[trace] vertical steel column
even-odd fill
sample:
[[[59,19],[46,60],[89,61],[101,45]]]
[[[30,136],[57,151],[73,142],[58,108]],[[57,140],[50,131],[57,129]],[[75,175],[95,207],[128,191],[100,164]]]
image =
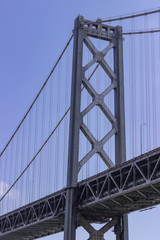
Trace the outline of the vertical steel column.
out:
[[[123,42],[122,31],[122,27],[118,26],[117,27],[115,33],[115,40],[114,57],[114,72],[116,73],[117,77],[117,87],[115,90],[115,116],[117,120],[118,127],[118,131],[115,135],[115,165],[118,165],[125,161],[126,161],[126,149],[125,128],[125,116],[124,95],[124,83],[123,62]],[[117,224],[115,228],[116,238],[116,240],[128,240],[128,215],[122,215],[124,216],[120,216]]]
[[[125,130],[125,118],[124,99],[124,82],[123,63],[123,42],[122,31],[122,27],[118,26],[116,29],[115,34],[115,43],[116,47],[114,51],[114,72],[116,73],[117,77],[117,87],[115,90],[115,116],[117,120],[118,127],[118,131],[115,136],[115,163],[116,165],[120,164],[125,161],[126,161],[126,149]]]
[[[74,38],[73,55],[72,78],[71,101],[70,125],[69,140],[68,164],[67,181],[66,204],[64,232],[64,240],[75,240],[76,230],[76,191],[78,172],[78,162],[79,140],[79,135],[81,120],[80,108],[81,96],[82,69],[82,62],[83,40],[83,27],[81,26],[81,22],[84,19],[80,16],[75,19],[74,28]]]

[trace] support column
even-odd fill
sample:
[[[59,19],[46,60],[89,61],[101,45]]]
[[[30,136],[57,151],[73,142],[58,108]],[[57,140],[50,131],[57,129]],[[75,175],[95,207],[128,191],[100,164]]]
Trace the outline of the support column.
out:
[[[119,217],[118,216],[117,224],[115,226],[114,231],[116,235],[116,240],[126,240],[130,239],[128,237],[128,216],[129,215],[125,214],[123,215]]]
[[[122,27],[118,26],[116,29],[115,34],[115,44],[116,48],[114,50],[114,71],[117,76],[117,87],[115,90],[115,116],[117,120],[118,130],[116,134],[115,135],[115,165],[118,165],[126,161],[126,149],[125,128],[125,116],[124,95],[124,82],[123,61],[123,44]],[[128,215],[126,214],[124,215],[119,217],[118,220],[117,224],[115,227],[116,240],[128,240]]]
[[[78,162],[79,140],[79,133],[81,121],[80,107],[81,97],[81,93],[82,71],[82,60],[83,38],[83,29],[81,26],[81,21],[83,21],[83,17],[78,17],[75,19],[74,30],[74,39],[73,54],[72,77],[71,101],[70,124],[69,140],[68,163],[67,182],[66,203],[64,231],[64,240],[75,240],[76,230],[76,191],[78,172]]]

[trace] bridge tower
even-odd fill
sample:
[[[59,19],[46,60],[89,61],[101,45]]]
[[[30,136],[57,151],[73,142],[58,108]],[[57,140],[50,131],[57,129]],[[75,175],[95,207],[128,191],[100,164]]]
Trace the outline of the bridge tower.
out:
[[[124,99],[124,88],[123,65],[123,46],[122,29],[120,26],[114,27],[104,24],[103,25],[100,19],[94,22],[85,19],[81,16],[79,16],[75,19],[74,30],[73,60],[72,73],[71,104],[69,141],[68,164],[67,182],[66,205],[64,232],[64,240],[76,240],[76,227],[82,225],[89,234],[89,240],[104,240],[104,233],[108,231],[112,226],[116,235],[116,240],[128,240],[128,224],[127,215],[117,216],[110,219],[106,223],[101,229],[97,231],[91,226],[90,222],[81,215],[81,212],[77,212],[76,206],[77,202],[76,186],[77,186],[79,172],[83,165],[96,153],[100,156],[108,168],[118,165],[126,160],[125,133],[125,122]],[[92,110],[96,106],[98,106],[112,125],[112,129],[107,133],[103,139],[99,141],[95,137],[87,127],[84,122],[84,116]],[[100,68],[101,67],[110,79],[110,85],[100,94],[98,94],[95,88],[93,88],[86,76],[86,71],[96,62]],[[79,138],[80,130],[91,144],[93,149],[82,159],[78,159],[79,153]],[[104,150],[103,145],[114,135],[115,137],[115,160],[113,161]],[[81,91],[82,85],[92,97],[92,103],[81,112]],[[112,90],[114,93],[114,115],[109,109],[103,100]],[[83,48],[84,44],[89,49],[93,56],[92,60],[83,67]],[[106,42],[107,46],[101,52],[96,48],[92,40],[95,38],[100,39]],[[114,61],[112,69],[104,58],[111,49],[113,50],[113,57]]]

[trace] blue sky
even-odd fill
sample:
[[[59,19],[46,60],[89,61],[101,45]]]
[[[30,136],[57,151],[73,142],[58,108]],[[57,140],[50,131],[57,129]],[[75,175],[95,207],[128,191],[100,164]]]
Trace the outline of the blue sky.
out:
[[[15,129],[30,105],[57,59],[60,53],[72,32],[74,20],[79,13],[88,19],[95,20],[98,18],[106,19],[105,18],[139,12],[148,9],[153,9],[159,7],[159,0],[154,0],[150,1],[142,0],[129,1],[125,0],[120,1],[116,0],[109,1],[105,0],[96,1],[94,0],[83,0],[79,1],[73,0],[64,1],[46,0],[0,0],[0,28],[1,32],[0,43],[0,105],[1,112],[0,125],[0,150],[2,150],[5,144]],[[147,240],[158,237],[159,207],[156,207],[155,209],[145,212],[130,214],[129,218],[130,222],[130,240],[138,240],[143,239]],[[77,239],[80,240],[89,236],[81,229],[77,231]],[[62,233],[59,237],[58,235],[43,238],[47,240],[52,239],[63,239]],[[110,240],[115,239],[111,233]]]

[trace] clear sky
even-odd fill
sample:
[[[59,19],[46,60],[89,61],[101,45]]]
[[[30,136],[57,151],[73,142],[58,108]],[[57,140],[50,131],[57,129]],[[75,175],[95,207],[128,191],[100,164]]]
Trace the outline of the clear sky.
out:
[[[2,150],[5,144],[15,129],[39,90],[70,36],[72,32],[74,20],[78,14],[82,14],[85,18],[93,20],[100,18],[104,19],[110,17],[128,14],[145,10],[157,8],[160,4],[159,0],[136,0],[132,1],[126,0],[111,0],[113,1],[101,0],[97,1],[93,0],[83,0],[79,1],[75,0],[61,0],[57,1],[53,0],[0,0],[0,89],[0,110],[1,114],[0,121],[0,150]],[[160,208],[158,207],[150,211],[134,213],[129,215],[130,231],[130,240],[139,240],[143,239],[147,240],[154,239],[158,239],[159,235],[159,219]],[[88,235],[81,229],[77,231],[77,240],[87,239]],[[62,234],[43,238],[47,240],[51,239],[55,240],[63,238]],[[112,233],[109,240],[115,239]]]

